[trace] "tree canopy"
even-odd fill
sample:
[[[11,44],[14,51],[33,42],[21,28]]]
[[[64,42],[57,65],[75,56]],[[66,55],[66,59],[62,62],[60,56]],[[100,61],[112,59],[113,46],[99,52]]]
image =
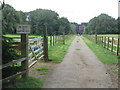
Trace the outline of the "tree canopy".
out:
[[[67,18],[63,17],[60,18],[58,14],[54,11],[45,9],[37,9],[33,11],[27,12],[17,11],[11,6],[7,4],[6,4],[3,10],[3,17],[2,21],[3,19],[2,27],[3,25],[2,31],[3,29],[3,34],[7,33],[10,34],[16,34],[16,28],[17,24],[30,24],[31,26],[31,34],[43,35],[42,34],[42,24],[46,24],[47,25],[48,35],[50,35],[57,34],[57,35],[65,33],[66,34],[70,34],[75,32],[72,32],[71,33],[71,29],[74,29],[70,27],[70,23]],[[75,30],[72,30],[73,31]]]
[[[85,31],[85,33],[90,34],[96,34],[94,33],[101,34],[117,34],[118,33],[118,29],[117,24],[118,26],[118,20],[116,20],[112,17],[106,14],[102,14],[98,16],[93,18],[89,21],[88,25]]]

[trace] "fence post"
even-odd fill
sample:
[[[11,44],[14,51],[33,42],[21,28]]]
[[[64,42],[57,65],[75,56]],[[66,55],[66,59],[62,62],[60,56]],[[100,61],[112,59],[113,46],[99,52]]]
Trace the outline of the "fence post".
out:
[[[109,36],[108,39],[107,49],[109,49]]]
[[[47,33],[47,29],[46,25],[43,25],[43,46],[44,58],[45,62],[48,61],[48,40]]]
[[[56,34],[56,42],[57,44],[58,37]]]
[[[112,43],[111,52],[113,52],[113,45],[114,37],[112,37]]]
[[[106,37],[105,35],[104,42],[104,48],[106,48]]]
[[[56,34],[55,37],[55,42],[54,42],[56,45]]]
[[[53,36],[53,47],[54,45],[54,34]]]
[[[63,32],[63,43],[65,46],[65,34]]]
[[[103,35],[102,37],[102,44],[103,42]]]
[[[50,36],[50,46],[52,46],[52,36]]]
[[[97,34],[95,34],[95,42],[97,45]]]
[[[117,49],[117,55],[119,55],[119,48],[120,38],[118,36],[118,40]]]
[[[22,78],[26,78],[28,75],[28,71],[29,69],[28,64],[29,66],[28,61],[28,34],[21,34],[21,55],[22,57],[26,57],[26,60],[21,62],[22,68],[24,70],[26,70],[26,73],[22,75]]]

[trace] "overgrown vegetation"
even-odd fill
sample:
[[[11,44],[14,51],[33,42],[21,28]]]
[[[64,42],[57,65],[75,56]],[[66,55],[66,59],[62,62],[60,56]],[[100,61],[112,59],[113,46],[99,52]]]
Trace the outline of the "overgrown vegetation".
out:
[[[2,55],[2,64],[5,64],[10,62],[15,59],[19,57],[19,56],[16,51],[12,48],[11,48],[13,40],[9,38],[3,37],[2,38],[2,52],[3,50]],[[16,66],[12,65],[12,66],[7,67],[3,69],[2,70],[2,78],[5,78],[16,73],[18,72],[16,71],[20,71],[20,68]]]

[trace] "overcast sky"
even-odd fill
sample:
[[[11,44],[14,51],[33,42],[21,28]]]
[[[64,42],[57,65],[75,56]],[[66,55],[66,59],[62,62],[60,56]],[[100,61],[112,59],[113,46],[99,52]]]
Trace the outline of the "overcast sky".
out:
[[[118,16],[118,0],[5,0],[5,3],[12,5],[16,10],[22,10],[20,11],[28,12],[36,9],[37,8],[48,9],[52,10],[56,12],[61,16],[59,17],[65,16],[63,17],[67,17],[70,22],[76,22],[80,24],[82,22],[89,22],[89,20],[96,16],[100,15],[101,13],[105,13],[115,18],[119,17]]]

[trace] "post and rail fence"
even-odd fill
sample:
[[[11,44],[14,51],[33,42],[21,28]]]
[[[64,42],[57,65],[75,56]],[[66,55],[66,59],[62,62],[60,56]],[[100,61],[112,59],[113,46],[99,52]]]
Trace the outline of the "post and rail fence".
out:
[[[111,52],[115,52],[117,54],[115,55],[120,55],[120,37],[116,37],[118,38],[114,37],[101,36],[97,35],[96,36],[94,35],[82,35],[92,41],[96,42],[98,44],[102,44],[103,47],[111,51]]]
[[[12,61],[2,65],[0,65],[0,70],[1,70],[10,66],[17,64],[21,64],[20,68],[22,68],[22,71],[16,72],[16,74],[9,76],[5,78],[2,78],[2,80],[0,80],[0,82],[4,83],[2,84],[6,83],[11,82],[9,81],[15,80],[16,77],[21,76],[22,78],[26,78],[28,75],[29,69],[40,59],[44,57],[46,53],[44,52],[47,52],[43,50],[47,47],[45,42],[44,42],[47,37],[45,36],[47,35],[43,35],[43,37],[38,37],[31,40],[31,37],[29,41],[28,36],[28,34],[21,34],[21,38],[19,37],[21,40],[21,42],[18,42],[18,39],[17,42],[14,42],[12,47],[10,48],[16,48],[20,55],[20,58],[16,60],[12,60]],[[43,31],[46,31],[46,28],[43,28]],[[44,27],[46,27],[45,25]],[[45,57],[44,59],[46,59]]]
[[[16,79],[16,77],[21,76],[22,78],[26,78],[28,75],[29,70],[36,62],[42,58],[44,58],[44,61],[48,61],[48,43],[50,46],[54,46],[57,42],[63,42],[61,43],[65,44],[65,39],[68,39],[69,37],[69,35],[57,35],[49,36],[48,38],[47,33],[47,28],[44,24],[43,27],[43,36],[30,37],[29,38],[27,34],[21,34],[21,37],[12,37],[16,40],[15,41],[11,47],[12,48],[13,48],[17,51],[20,56],[20,58],[16,60],[12,60],[11,62],[1,65],[0,66],[0,70],[1,70],[8,67],[16,64],[20,64],[21,65],[20,68],[22,68],[22,71],[20,71],[15,74],[2,79],[1,81],[0,79],[0,83],[1,82],[4,84]],[[49,41],[48,39],[49,37]]]

